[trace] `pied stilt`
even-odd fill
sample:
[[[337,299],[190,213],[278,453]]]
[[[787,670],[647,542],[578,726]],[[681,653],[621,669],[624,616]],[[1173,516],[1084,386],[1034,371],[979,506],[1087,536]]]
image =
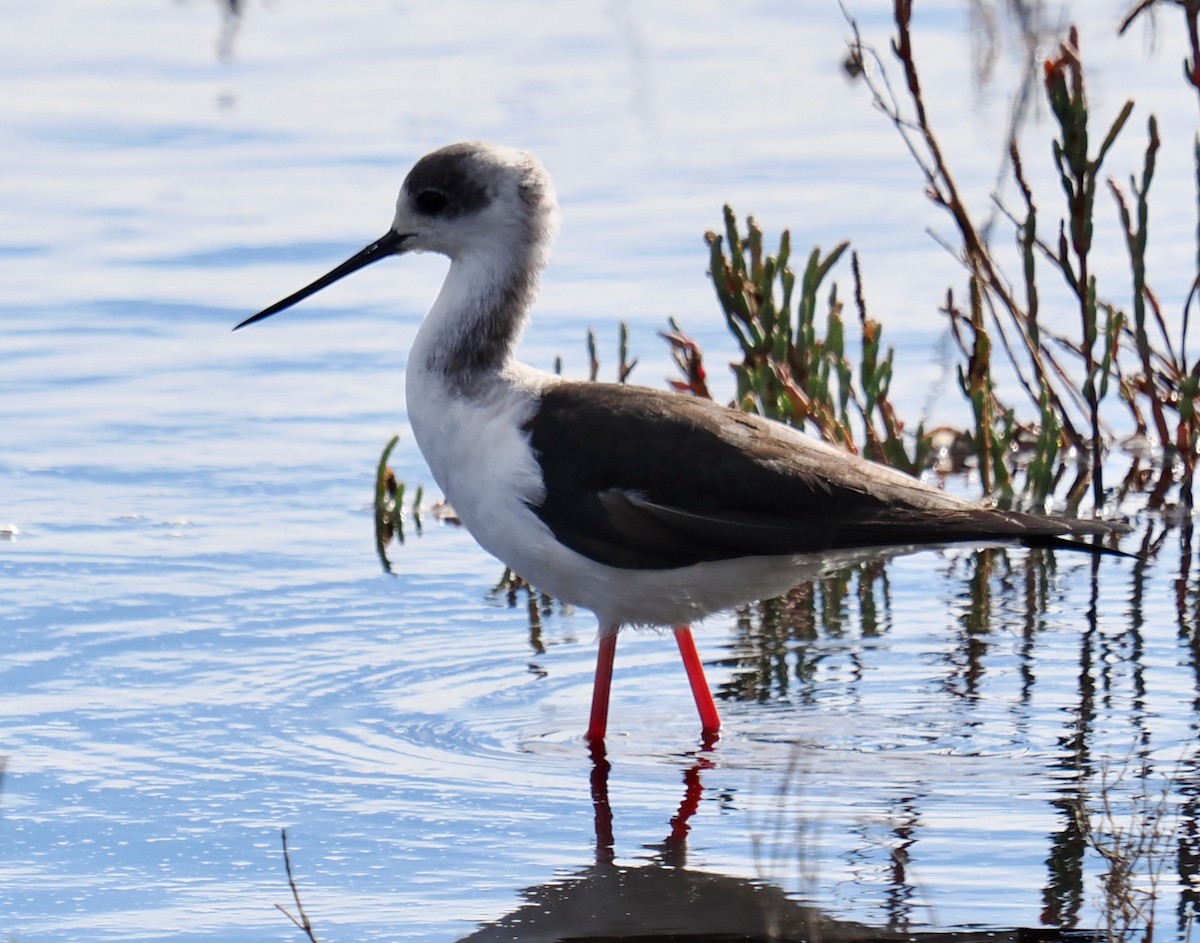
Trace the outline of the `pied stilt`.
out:
[[[450,257],[443,288],[419,329],[407,363],[407,409],[414,435],[438,485],[479,544],[542,591],[595,612],[599,621],[599,651],[587,737],[596,743],[605,737],[616,635],[625,624],[673,628],[705,732],[714,735],[721,723],[688,626],[708,613],[778,594],[830,567],[889,548],[992,541],[1104,551],[1063,535],[1108,533],[1104,524],[1064,521],[980,508],[890,468],[825,445],[787,426],[683,395],[632,386],[571,381],[524,366],[513,357],[557,228],[557,205],[550,178],[529,153],[481,143],[462,143],[428,154],[415,165],[402,185],[392,226],[385,235],[313,283],[237,325],[244,326],[279,312],[350,273],[387,256],[430,250]]]

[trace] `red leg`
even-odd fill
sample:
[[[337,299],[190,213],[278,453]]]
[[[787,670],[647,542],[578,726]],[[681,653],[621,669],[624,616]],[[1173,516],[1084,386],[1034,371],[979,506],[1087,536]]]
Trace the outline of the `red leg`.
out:
[[[594,743],[603,741],[606,734],[608,709],[614,659],[617,641],[617,632],[601,635],[597,657],[591,712],[586,738]]]
[[[702,725],[702,729],[705,734],[716,734],[720,727],[720,718],[699,658],[691,631],[688,625],[674,627],[674,633],[682,658]]]

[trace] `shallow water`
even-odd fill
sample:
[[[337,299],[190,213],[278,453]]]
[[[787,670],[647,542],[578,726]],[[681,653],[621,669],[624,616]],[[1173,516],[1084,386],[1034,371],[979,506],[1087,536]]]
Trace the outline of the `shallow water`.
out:
[[[756,912],[786,930],[819,919],[826,937],[913,929],[1102,926],[1101,861],[1079,824],[1104,841],[1104,799],[1119,827],[1143,810],[1158,876],[1157,934],[1183,937],[1197,902],[1197,600],[1189,539],[1146,520],[1125,546],[1159,540],[1147,563],[1012,551],[921,553],[824,583],[790,603],[711,618],[697,637],[727,724],[717,745],[702,745],[672,642],[649,633],[621,639],[608,757],[592,758],[581,741],[594,655],[593,618],[491,593],[502,572],[460,529],[431,522],[390,551],[393,574],[383,574],[372,543],[371,481],[382,444],[402,433],[392,464],[400,478],[436,497],[403,422],[403,354],[444,270],[436,258],[380,266],[280,319],[234,336],[228,328],[382,233],[400,176],[414,157],[447,141],[480,136],[535,148],[554,171],[564,210],[564,236],[523,356],[582,375],[586,326],[595,325],[610,372],[618,317],[630,320],[640,382],[656,385],[670,367],[653,333],[675,314],[705,343],[716,389],[729,349],[704,280],[703,229],[717,224],[722,201],[825,245],[849,234],[861,251],[887,332],[922,364],[900,405],[920,409],[938,376],[936,307],[953,267],[921,232],[931,214],[891,132],[835,69],[845,31],[838,12],[762,4],[736,14],[716,5],[506,5],[503,19],[487,4],[249,5],[225,59],[214,5],[27,4],[6,22],[1,164],[0,524],[20,531],[0,546],[0,936],[23,940],[299,939],[275,903],[293,907],[279,844],[286,827],[301,898],[321,939],[553,938],[680,926],[679,900],[720,900],[719,915],[691,907],[704,931],[757,933]],[[988,180],[998,104],[973,100],[961,61],[943,56],[940,98],[982,113],[950,130],[972,179]],[[1159,108],[1171,108],[1176,71],[1134,49]],[[963,23],[953,5],[928,7],[929,40],[954,45]],[[1101,68],[1095,96],[1104,105],[1123,93]],[[862,5],[866,28],[887,26],[876,5]],[[1165,233],[1192,225],[1165,212]]]

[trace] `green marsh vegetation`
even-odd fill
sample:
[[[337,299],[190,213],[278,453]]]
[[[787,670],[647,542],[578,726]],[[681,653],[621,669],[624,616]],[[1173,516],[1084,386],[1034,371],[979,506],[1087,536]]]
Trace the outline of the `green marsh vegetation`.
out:
[[[884,340],[888,304],[872,298],[865,272],[871,265],[848,241],[800,253],[786,230],[770,245],[760,224],[728,207],[706,242],[716,305],[734,343],[735,405],[804,429],[832,443],[915,474],[957,472],[954,487],[978,487],[979,497],[1002,506],[1075,515],[1138,515],[1133,560],[1106,592],[1095,560],[1081,595],[1076,686],[1064,705],[1055,762],[1064,784],[1048,801],[1055,817],[1043,893],[1045,925],[1078,926],[1092,895],[1084,879],[1094,877],[1109,938],[1153,940],[1157,895],[1174,860],[1181,886],[1200,887],[1200,844],[1175,823],[1197,821],[1193,750],[1167,770],[1153,717],[1142,707],[1154,659],[1148,653],[1159,550],[1180,548],[1172,601],[1180,664],[1200,675],[1200,594],[1193,569],[1194,481],[1200,437],[1200,357],[1189,350],[1189,324],[1200,284],[1200,140],[1193,127],[1165,129],[1132,98],[1097,108],[1088,99],[1088,62],[1075,31],[1031,37],[1024,92],[1055,133],[1048,149],[1021,149],[1014,130],[1004,158],[1007,197],[994,196],[994,217],[982,218],[959,183],[927,102],[911,0],[894,0],[891,48],[883,53],[866,45],[850,15],[847,66],[903,141],[916,169],[913,179],[949,223],[941,242],[961,266],[961,280],[945,287],[939,309],[952,343],[961,428],[933,428],[902,414],[892,395],[907,366]],[[785,597],[742,607],[721,664],[728,670],[718,696],[727,701],[806,703],[831,669],[853,677],[862,650],[912,619],[890,562],[879,559],[798,587]],[[1059,678],[1038,641],[1065,623],[1055,617],[1070,596],[1054,552],[991,548],[944,557],[932,604],[949,607],[941,683],[952,698],[1002,700],[1007,693],[994,659],[1012,659],[1021,683],[1007,708],[1020,717],[1034,699],[1053,701]],[[1200,0],[1144,0],[1129,7],[1117,30],[1158,15],[1164,28],[1186,31],[1190,51],[1179,79],[1200,99]],[[686,394],[711,398],[704,353],[680,316],[661,332],[679,372],[670,385]],[[1179,280],[1178,268],[1157,265],[1151,226],[1158,213],[1190,215],[1195,242],[1183,284],[1164,287],[1156,279]],[[1196,181],[1191,204],[1154,204],[1161,159],[1168,147],[1188,147]],[[508,572],[495,591],[528,610],[534,651],[554,602]],[[1191,889],[1181,894],[1174,930],[1186,938],[1200,901]],[[377,489],[387,520],[399,520],[404,504],[386,484],[386,452]],[[622,324],[614,380],[625,382],[636,365]],[[1098,236],[1114,237],[1124,249],[1123,265],[1099,261]],[[1118,166],[1116,144],[1137,140],[1138,161]],[[587,340],[590,379],[602,372],[595,335]],[[1110,612],[1115,592],[1121,593],[1121,613]],[[1010,0],[1011,11],[1038,6]],[[1159,299],[1184,298],[1174,309]]]
[[[710,276],[722,318],[737,346],[735,405],[804,429],[833,443],[914,474],[972,471],[984,498],[1000,506],[1077,515],[1153,511],[1136,552],[1152,556],[1177,525],[1182,531],[1184,583],[1190,570],[1191,512],[1200,430],[1195,401],[1200,385],[1200,359],[1188,351],[1190,310],[1200,288],[1200,223],[1182,311],[1165,311],[1151,277],[1150,206],[1161,140],[1155,116],[1148,115],[1140,166],[1113,168],[1105,163],[1120,136],[1136,134],[1133,98],[1107,114],[1095,114],[1086,95],[1086,64],[1074,28],[1050,40],[1033,26],[1040,4],[1011,0],[1007,5],[1026,34],[1027,67],[1019,99],[1038,98],[1056,133],[1047,153],[1021,154],[1014,119],[1006,164],[1018,205],[992,197],[1008,232],[974,217],[941,145],[923,91],[911,0],[894,0],[894,33],[886,56],[865,43],[850,12],[846,72],[866,85],[872,105],[895,127],[916,167],[914,182],[949,220],[957,242],[938,237],[962,268],[962,284],[947,286],[940,312],[958,355],[954,368],[965,420],[961,427],[933,427],[901,417],[891,387],[906,369],[883,337],[887,313],[871,307],[859,256],[848,241],[796,255],[787,229],[772,252],[753,216],[740,223],[734,209],[726,205],[720,229],[706,234]],[[1200,98],[1200,0],[1141,0],[1119,21],[1119,32],[1154,14],[1181,16],[1191,44],[1181,80]],[[377,549],[387,570],[387,543],[403,538],[404,488],[386,467],[393,440],[379,462],[375,493]],[[669,384],[682,393],[710,398],[704,353],[678,319],[661,332],[681,375]],[[1096,232],[1118,231],[1128,257],[1125,271],[1099,271],[1092,252]],[[1035,159],[1053,166],[1058,189],[1035,195],[1024,170]],[[616,382],[626,382],[636,366],[625,323],[619,326]],[[1200,137],[1188,128],[1197,193],[1187,211],[1200,220]],[[587,332],[588,378],[601,373],[595,333]],[[1064,285],[1076,313],[1042,300]],[[848,300],[833,278],[849,262],[851,285]],[[422,492],[418,489],[410,511],[419,530]],[[522,583],[510,574],[501,583],[509,594]]]
[[[1144,494],[1146,508],[1160,510],[1173,500],[1190,511],[1200,431],[1194,402],[1200,386],[1200,360],[1188,353],[1189,313],[1199,285],[1193,271],[1182,312],[1164,312],[1150,276],[1150,205],[1160,139],[1156,117],[1146,118],[1143,162],[1128,173],[1105,164],[1120,135],[1132,133],[1133,98],[1111,115],[1093,113],[1086,94],[1086,64],[1073,28],[1030,80],[1037,84],[1057,133],[1049,154],[1021,155],[1014,133],[1006,161],[1020,202],[1015,207],[995,198],[1017,252],[1015,271],[1007,270],[999,237],[968,209],[925,102],[909,0],[896,0],[890,61],[865,44],[852,17],[848,68],[865,84],[875,107],[892,123],[915,163],[929,200],[948,215],[956,242],[944,244],[963,267],[963,284],[947,287],[941,311],[958,352],[957,385],[971,419],[960,435],[984,493],[1000,505],[1080,514],[1088,497],[1092,514],[1109,512],[1131,494]],[[720,232],[709,232],[710,273],[723,316],[740,349],[735,370],[738,406],[812,431],[828,441],[917,475],[946,449],[924,423],[903,422],[889,395],[893,381],[904,368],[882,341],[884,315],[870,314],[858,257],[847,242],[795,259],[787,230],[772,253],[752,216],[742,227],[728,205]],[[1157,7],[1179,9],[1193,44],[1182,78],[1200,95],[1200,46],[1196,41],[1200,2],[1160,0],[1136,4],[1119,25],[1122,31]],[[668,337],[685,378],[680,387],[704,396],[702,353],[674,322]],[[1128,272],[1098,271],[1092,254],[1094,235],[1102,226],[1118,230],[1128,251]],[[1029,159],[1051,160],[1062,188],[1058,193],[1034,194],[1023,170]],[[1064,283],[1075,305],[1074,328],[1057,308],[1048,317],[1041,304],[1047,279]],[[1121,442],[1133,447],[1133,463],[1119,483],[1104,481],[1122,427]],[[830,275],[849,253],[853,289],[850,310]],[[1012,378],[1021,396],[1009,401],[998,392]],[[1192,139],[1198,178],[1200,182],[1200,143]]]

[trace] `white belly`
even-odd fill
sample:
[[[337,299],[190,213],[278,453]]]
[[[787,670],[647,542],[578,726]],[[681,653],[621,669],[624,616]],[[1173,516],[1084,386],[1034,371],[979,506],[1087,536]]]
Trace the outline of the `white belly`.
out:
[[[757,557],[710,562],[669,570],[622,569],[600,564],[563,546],[531,509],[542,501],[541,471],[529,447],[528,436],[521,428],[536,408],[538,388],[554,378],[514,365],[514,370],[495,380],[481,397],[466,399],[444,388],[430,375],[409,370],[408,413],[416,441],[445,497],[478,543],[512,570],[558,600],[595,611],[604,631],[623,625],[683,625],[751,599],[773,597],[843,561],[797,556]]]

